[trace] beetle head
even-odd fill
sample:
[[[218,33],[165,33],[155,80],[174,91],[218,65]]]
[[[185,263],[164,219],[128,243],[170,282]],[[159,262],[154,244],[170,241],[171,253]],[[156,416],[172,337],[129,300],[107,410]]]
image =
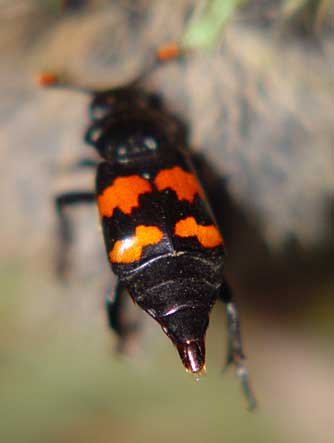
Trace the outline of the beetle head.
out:
[[[147,93],[138,88],[130,87],[121,87],[119,88],[112,89],[95,93],[90,106],[90,114],[91,118],[94,122],[98,122],[113,117],[119,113],[126,112],[136,109],[142,110],[149,109],[159,109],[163,106],[160,98],[157,94]]]
[[[87,143],[93,145],[100,155],[108,161],[124,163],[146,161],[146,158],[157,154],[157,150],[164,149],[169,152],[171,143],[184,147],[186,136],[186,127],[180,120],[165,109],[159,95],[133,87],[124,87],[95,93],[90,106],[90,112],[92,123],[88,129],[85,139]]]

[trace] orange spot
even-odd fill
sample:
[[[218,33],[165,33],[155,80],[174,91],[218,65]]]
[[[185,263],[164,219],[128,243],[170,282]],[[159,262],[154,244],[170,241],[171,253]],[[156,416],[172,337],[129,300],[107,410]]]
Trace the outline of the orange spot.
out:
[[[110,252],[109,255],[111,262],[116,263],[131,263],[140,259],[142,254],[142,250],[144,246],[156,244],[160,242],[163,238],[163,234],[161,230],[157,227],[153,226],[147,226],[141,225],[136,227],[135,235],[126,239],[116,241],[113,248]]]
[[[48,73],[47,72],[39,75],[38,79],[37,77],[37,82],[39,86],[46,87],[55,85],[59,83],[59,79],[56,74]]]
[[[186,200],[192,203],[196,194],[203,196],[203,192],[197,179],[193,174],[185,171],[178,166],[173,167],[173,168],[160,171],[156,177],[154,182],[158,190],[163,190],[169,188],[175,191],[179,200]]]
[[[175,226],[175,235],[182,237],[191,237],[196,236],[200,244],[206,248],[212,248],[224,243],[223,240],[219,232],[216,227],[212,224],[207,226],[199,225],[193,217],[188,217],[184,219],[177,222]]]
[[[150,183],[146,180],[136,175],[124,177],[119,177],[115,179],[111,186],[107,187],[99,197],[98,195],[97,202],[101,216],[112,217],[115,208],[119,208],[124,214],[131,214],[132,209],[139,206],[139,196],[152,190]]]
[[[179,46],[175,43],[171,43],[161,46],[157,51],[157,56],[158,60],[163,61],[164,61],[176,58],[180,56],[181,51]]]

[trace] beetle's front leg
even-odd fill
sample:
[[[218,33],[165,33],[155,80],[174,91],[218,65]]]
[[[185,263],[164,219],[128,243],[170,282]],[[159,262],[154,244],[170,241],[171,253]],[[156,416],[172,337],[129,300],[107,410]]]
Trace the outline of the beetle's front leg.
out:
[[[233,295],[230,287],[225,281],[220,293],[220,299],[226,304],[227,320],[227,332],[228,336],[227,355],[227,359],[225,369],[233,363],[235,365],[237,374],[241,381],[243,390],[249,404],[249,409],[252,410],[256,407],[256,400],[250,384],[248,369],[244,363],[245,357],[243,350],[240,329],[240,324],[238,311],[236,305],[233,301]]]
[[[90,204],[95,202],[95,193],[90,191],[70,191],[72,192],[67,192],[56,195],[54,199],[54,204],[57,217],[58,227],[58,240],[56,262],[56,273],[60,279],[65,280],[69,270],[69,259],[68,255],[70,246],[73,238],[73,227],[66,211],[67,208],[79,204]]]
[[[106,307],[109,327],[117,334],[118,340],[116,349],[118,352],[126,354],[131,353],[131,351],[134,346],[139,328],[139,319],[138,317],[139,313],[137,308],[135,313],[132,311],[133,306],[129,306],[130,302],[133,305],[126,287],[119,279],[114,292],[108,292],[106,298]]]

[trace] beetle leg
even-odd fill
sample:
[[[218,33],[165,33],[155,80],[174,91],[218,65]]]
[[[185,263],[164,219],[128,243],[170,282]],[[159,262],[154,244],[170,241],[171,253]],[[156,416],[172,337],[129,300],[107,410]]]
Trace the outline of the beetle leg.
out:
[[[59,278],[65,280],[67,276],[69,262],[68,255],[70,246],[73,239],[73,228],[70,220],[66,212],[66,208],[76,204],[89,203],[89,204],[95,202],[95,193],[90,191],[72,191],[70,192],[62,193],[55,196],[54,201],[55,210],[57,215],[58,223],[58,232],[59,242],[56,260],[56,272]]]
[[[69,172],[75,172],[81,170],[87,170],[92,169],[96,170],[96,169],[99,165],[100,162],[96,159],[92,157],[86,156],[78,160],[73,163],[66,166],[66,170],[64,167],[64,171]]]
[[[106,308],[109,327],[117,334],[118,340],[116,351],[122,353],[130,353],[139,328],[139,322],[137,316],[131,315],[130,308],[126,303],[132,303],[126,287],[120,280],[118,280],[114,293],[108,292],[106,298]]]
[[[225,282],[220,295],[221,300],[226,304],[227,320],[228,345],[227,348],[227,359],[224,371],[232,364],[234,364],[236,368],[236,372],[241,381],[243,390],[249,404],[249,409],[252,410],[256,407],[256,400],[250,384],[249,373],[246,365],[244,364],[245,356],[243,352],[240,330],[240,324],[238,311],[236,305],[233,301],[232,291],[229,285],[228,286]]]
[[[89,169],[96,169],[99,164],[99,161],[89,157],[84,157],[72,166],[72,170]]]

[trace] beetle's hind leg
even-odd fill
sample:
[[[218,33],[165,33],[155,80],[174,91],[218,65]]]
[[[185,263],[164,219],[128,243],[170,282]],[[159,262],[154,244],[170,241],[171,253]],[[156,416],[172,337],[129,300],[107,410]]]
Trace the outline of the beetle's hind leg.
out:
[[[56,264],[55,264],[57,276],[62,280],[66,280],[69,270],[69,252],[71,244],[73,240],[73,227],[71,221],[67,212],[67,208],[71,207],[78,204],[90,204],[95,202],[95,193],[91,191],[72,191],[70,192],[66,192],[56,195],[54,199],[54,205],[57,217],[58,239],[56,257]]]
[[[256,400],[250,384],[248,368],[244,363],[245,357],[243,350],[240,329],[240,324],[238,311],[236,305],[233,301],[232,290],[228,284],[224,283],[223,287],[220,294],[220,299],[226,304],[227,320],[227,329],[228,339],[226,364],[224,370],[232,364],[236,366],[236,372],[241,381],[243,390],[249,404],[249,409],[252,410],[256,407]]]
[[[133,303],[125,286],[119,279],[113,293],[109,291],[106,297],[106,308],[109,327],[116,333],[118,340],[116,351],[124,354],[130,354],[136,346],[138,333],[140,327],[139,316],[139,310]]]

